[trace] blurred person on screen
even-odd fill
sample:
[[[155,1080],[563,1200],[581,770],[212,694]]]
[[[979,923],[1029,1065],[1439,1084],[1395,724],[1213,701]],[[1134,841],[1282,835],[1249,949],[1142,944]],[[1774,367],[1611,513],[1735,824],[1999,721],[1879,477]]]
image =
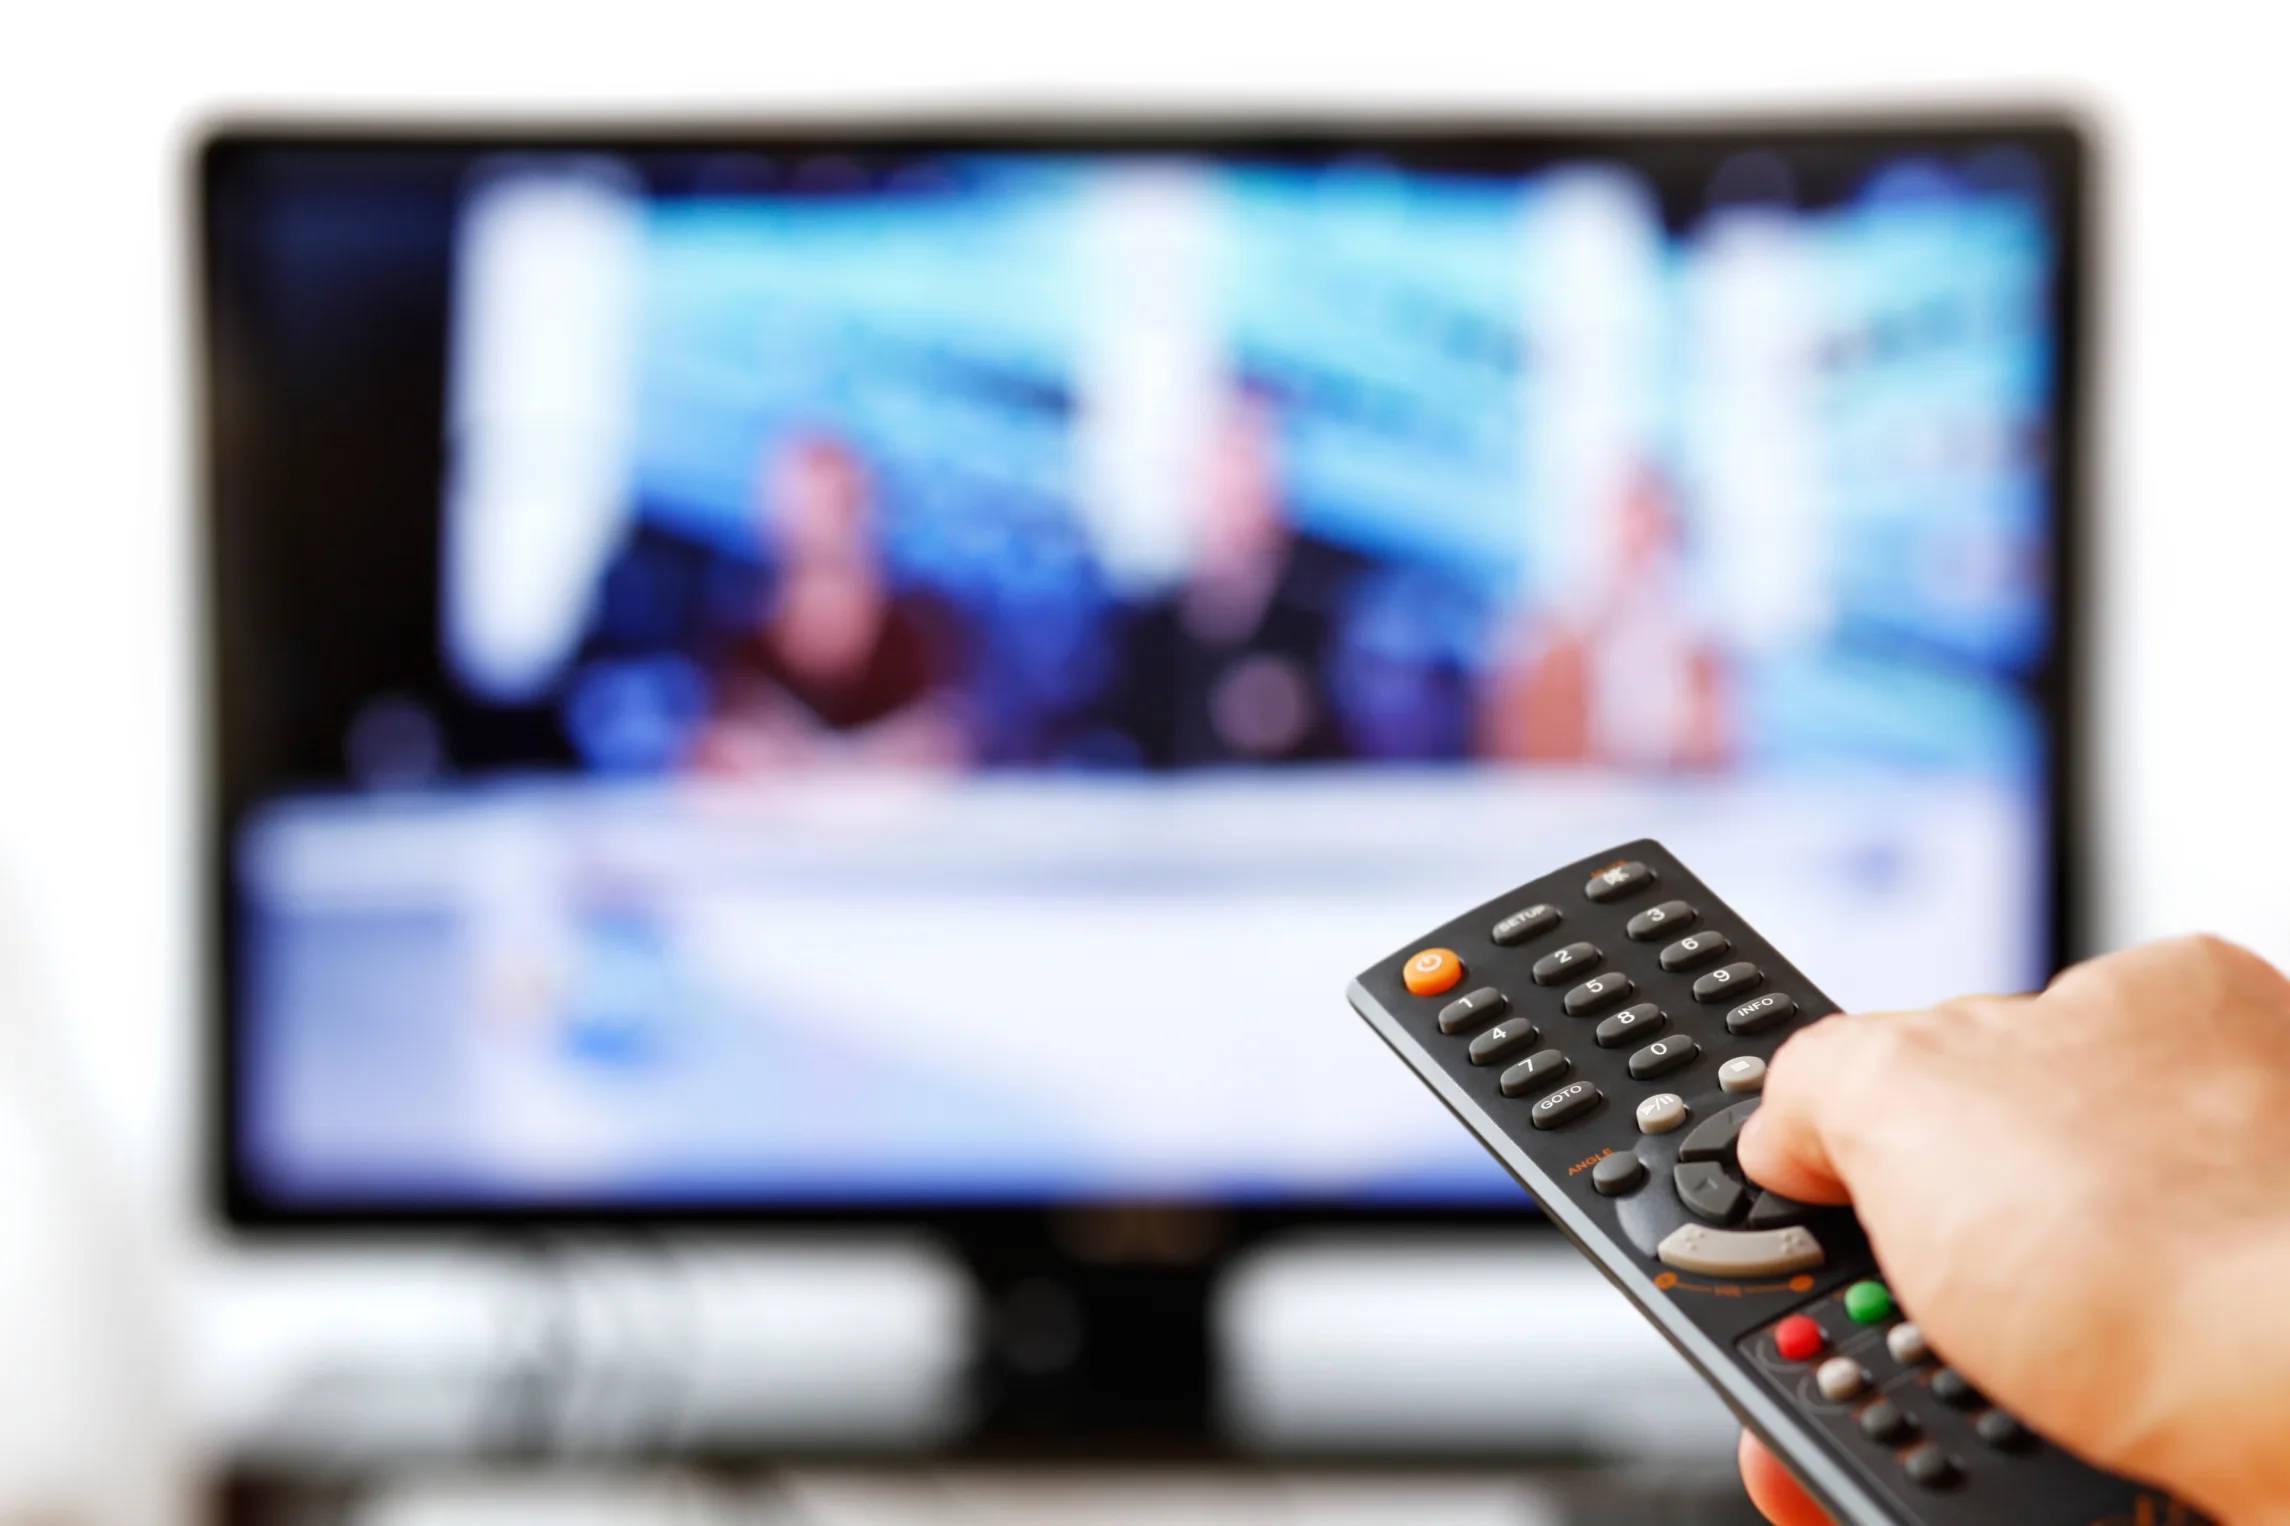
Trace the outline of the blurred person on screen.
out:
[[[1363,556],[1300,530],[1288,510],[1278,467],[1278,406],[1268,391],[1245,385],[1234,388],[1214,433],[1196,543],[1182,580],[1169,595],[1135,610],[1127,625],[1120,721],[1146,763],[1159,767],[1328,760],[1351,755],[1327,678],[1346,606],[1368,566]]]
[[[1501,647],[1485,697],[1481,723],[1483,752],[1506,760],[1597,764],[1644,768],[1718,768],[1730,761],[1734,748],[1730,674],[1721,645],[1698,617],[1670,487],[1658,472],[1633,472],[1592,548],[1594,566],[1582,596],[1516,622]]]
[[[833,766],[945,769],[961,766],[973,755],[971,732],[956,692],[960,641],[949,611],[926,595],[894,587],[880,549],[873,474],[851,445],[825,432],[806,432],[774,444],[759,459],[754,496],[755,526],[772,573],[748,620],[713,656],[711,678],[715,701],[690,757],[698,771],[738,776]]]

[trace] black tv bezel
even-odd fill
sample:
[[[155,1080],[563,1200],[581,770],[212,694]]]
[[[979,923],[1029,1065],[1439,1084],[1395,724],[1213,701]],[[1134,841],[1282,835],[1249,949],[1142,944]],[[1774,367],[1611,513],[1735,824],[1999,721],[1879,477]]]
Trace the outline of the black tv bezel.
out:
[[[322,1206],[277,1203],[254,1188],[239,1160],[238,910],[229,858],[237,787],[228,732],[242,692],[260,680],[221,629],[244,570],[229,548],[235,440],[218,369],[214,189],[242,156],[286,150],[533,152],[840,152],[883,157],[970,152],[1088,153],[1317,162],[1358,155],[1467,171],[1523,173],[1564,160],[1619,160],[1646,167],[1762,148],[1832,153],[1863,163],[1878,153],[1949,152],[2006,141],[2036,156],[2048,174],[2059,241],[2054,298],[2056,432],[2049,440],[2054,515],[2048,568],[2055,620],[2051,647],[2034,685],[2046,722],[2048,962],[2057,969],[2088,949],[2092,854],[2087,815],[2090,409],[2093,393],[2094,127],[2078,110],[2046,105],[2022,110],[1600,117],[1131,116],[946,114],[739,120],[503,121],[248,119],[214,123],[196,136],[189,156],[198,569],[193,601],[200,718],[197,821],[201,1175],[205,1207],[233,1232],[248,1236],[628,1230],[921,1226],[970,1245],[1054,1248],[1063,1217],[1139,1207],[1212,1219],[1211,1245],[1225,1246],[1303,1225],[1457,1227],[1540,1222],[1512,1207],[1109,1199],[799,1203],[565,1202],[510,1204],[380,1201]],[[1332,989],[1330,1022],[1350,1020]]]

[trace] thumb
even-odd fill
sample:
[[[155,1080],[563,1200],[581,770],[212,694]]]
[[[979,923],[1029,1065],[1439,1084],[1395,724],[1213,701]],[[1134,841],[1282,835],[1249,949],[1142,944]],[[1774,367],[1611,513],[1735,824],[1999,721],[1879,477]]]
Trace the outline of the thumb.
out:
[[[1817,1022],[1792,1037],[1773,1057],[1763,1090],[1761,1104],[1740,1133],[1738,1156],[1743,1172],[1759,1186],[1805,1203],[1836,1204],[1850,1201],[1851,1193],[1831,1151],[1838,1131],[1852,1115],[1856,1080],[1881,1063],[1874,1052],[1885,1042],[1883,1021],[1878,1015],[1837,1015]]]

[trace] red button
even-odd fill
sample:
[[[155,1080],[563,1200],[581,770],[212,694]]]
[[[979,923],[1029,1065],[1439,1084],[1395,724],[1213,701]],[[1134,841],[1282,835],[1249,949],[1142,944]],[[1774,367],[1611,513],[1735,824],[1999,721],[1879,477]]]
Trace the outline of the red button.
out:
[[[1782,1320],[1775,1328],[1774,1337],[1777,1350],[1784,1360],[1798,1363],[1809,1361],[1825,1348],[1825,1336],[1819,1324],[1809,1316],[1797,1315]]]

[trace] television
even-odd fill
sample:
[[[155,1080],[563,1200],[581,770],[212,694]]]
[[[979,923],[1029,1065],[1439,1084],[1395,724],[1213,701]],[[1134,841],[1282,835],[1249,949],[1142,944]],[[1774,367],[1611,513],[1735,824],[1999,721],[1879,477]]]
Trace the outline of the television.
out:
[[[1518,1188],[1344,1009],[1344,980],[1410,934],[1602,842],[1659,835],[1856,1007],[2039,983],[2077,943],[2077,691],[2086,153],[2068,120],[2002,117],[1613,123],[936,121],[450,126],[245,122],[212,131],[195,156],[204,459],[205,820],[215,1203],[242,1227],[890,1219],[972,1227],[1117,1205],[1214,1212],[1218,1223],[1515,1218]]]

